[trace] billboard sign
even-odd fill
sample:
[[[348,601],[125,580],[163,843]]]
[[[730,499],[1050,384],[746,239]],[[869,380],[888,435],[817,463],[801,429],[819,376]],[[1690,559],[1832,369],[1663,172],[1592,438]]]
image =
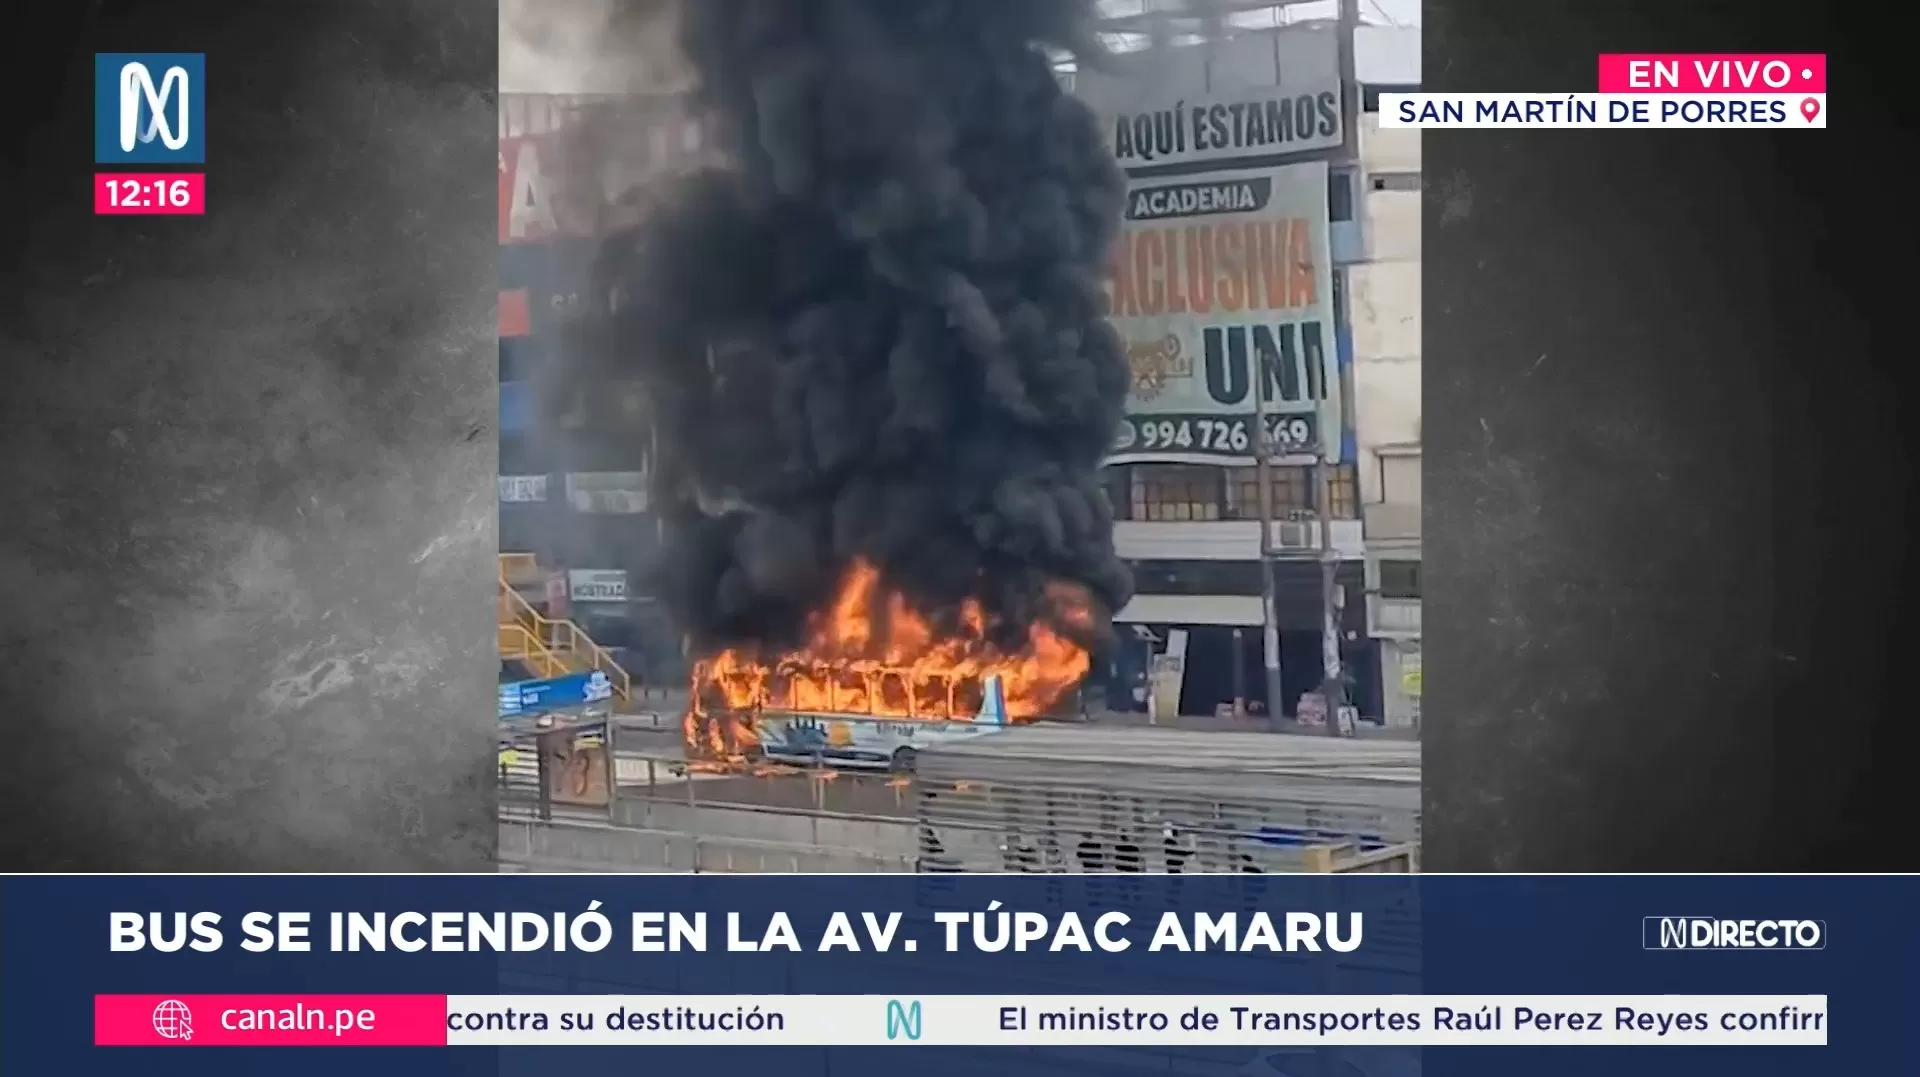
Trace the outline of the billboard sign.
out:
[[[613,696],[613,684],[604,672],[588,671],[551,678],[510,683],[499,685],[499,718],[509,718],[584,707],[610,701]]]
[[[589,735],[547,739],[540,749],[547,757],[548,793],[551,801],[558,804],[586,807],[604,807],[609,803],[609,782],[608,749],[604,736]]]
[[[644,471],[624,472],[592,472],[570,473],[565,476],[566,498],[575,512],[595,515],[632,515],[645,513],[648,508],[648,474]]]
[[[1335,150],[1343,143],[1338,79],[1328,85],[1312,87],[1265,87],[1178,103],[1176,107],[1121,111],[1110,118],[1107,133],[1116,160],[1124,169],[1158,165],[1231,164],[1236,160]]]
[[[1181,463],[1241,466],[1255,464],[1254,391],[1262,391],[1269,434],[1281,464],[1311,464],[1323,443],[1330,462],[1342,457],[1342,400],[1328,231],[1327,166],[1322,161],[1287,166],[1131,181],[1125,218],[1107,278],[1110,321],[1123,339],[1132,376],[1124,421],[1107,463]]]
[[[570,600],[575,603],[625,603],[628,598],[628,585],[627,572],[623,570],[599,569],[575,569],[568,572]]]
[[[544,502],[547,498],[549,476],[545,475],[502,475],[497,477],[498,499],[501,503],[519,504]]]
[[[699,124],[687,118],[681,98],[666,94],[618,96],[598,95],[503,94],[498,107],[499,240],[502,245],[541,243],[564,237],[597,237],[632,220],[631,205],[650,180],[700,163],[709,151]],[[621,138],[576,137],[587,124],[615,126]]]
[[[1176,46],[1119,55],[1099,70],[1083,69],[1074,76],[1074,92],[1102,118],[1104,134],[1118,164],[1129,170],[1168,167],[1193,170],[1272,162],[1276,158],[1325,153],[1340,148],[1344,139],[1337,34],[1330,26],[1299,26],[1272,33],[1250,34],[1203,46]]]

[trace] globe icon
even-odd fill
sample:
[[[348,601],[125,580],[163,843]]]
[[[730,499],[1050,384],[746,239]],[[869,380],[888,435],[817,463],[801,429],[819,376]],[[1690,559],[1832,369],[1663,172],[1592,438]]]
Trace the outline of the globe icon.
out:
[[[191,1013],[185,1004],[177,1000],[170,999],[160,1002],[155,1008],[152,1015],[152,1025],[156,1033],[164,1039],[186,1041],[192,1038]]]

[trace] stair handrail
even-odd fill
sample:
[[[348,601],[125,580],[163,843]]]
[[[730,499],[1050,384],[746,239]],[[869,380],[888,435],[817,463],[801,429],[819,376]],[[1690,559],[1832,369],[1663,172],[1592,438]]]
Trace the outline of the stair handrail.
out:
[[[571,619],[550,618],[540,613],[510,582],[503,565],[498,582],[501,596],[506,599],[515,619],[531,630],[544,644],[550,640],[549,631],[557,629],[566,631],[569,650],[587,655],[592,669],[606,675],[612,683],[615,693],[623,700],[631,699],[631,677],[612,656]]]
[[[523,624],[500,624],[497,645],[502,657],[528,662],[534,673],[543,678],[563,675],[568,669],[565,662],[556,655],[549,646]]]
[[[537,555],[530,552],[503,552],[499,555],[499,568],[501,576],[510,580],[514,574],[514,567],[517,566],[536,575],[539,571]]]

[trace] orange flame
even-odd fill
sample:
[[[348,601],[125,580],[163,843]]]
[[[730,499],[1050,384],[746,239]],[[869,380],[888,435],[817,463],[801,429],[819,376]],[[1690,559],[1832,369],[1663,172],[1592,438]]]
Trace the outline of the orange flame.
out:
[[[986,640],[986,618],[978,603],[970,600],[961,608],[959,633],[944,637],[897,592],[882,593],[879,570],[866,561],[853,564],[831,604],[816,616],[807,645],[766,662],[743,650],[728,650],[695,665],[690,706],[683,725],[688,757],[740,761],[758,744],[752,718],[762,711],[841,714],[912,720],[971,720],[984,704],[986,678],[999,677],[1010,722],[1042,717],[1083,679],[1090,667],[1089,652],[1042,622],[1030,626],[1023,650],[1008,654]],[[1056,584],[1048,590],[1057,617],[1071,628],[1089,629],[1093,619],[1085,593],[1072,585]]]

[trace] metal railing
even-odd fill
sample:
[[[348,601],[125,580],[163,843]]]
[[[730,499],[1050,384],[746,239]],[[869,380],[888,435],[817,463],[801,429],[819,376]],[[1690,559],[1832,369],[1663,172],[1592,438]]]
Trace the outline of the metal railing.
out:
[[[1257,800],[1228,797],[1180,796],[1148,791],[1096,790],[1055,784],[1001,783],[923,777],[919,779],[918,843],[923,860],[936,870],[964,873],[997,872],[1093,874],[1116,873],[1279,873],[1408,872],[1416,870],[1412,852],[1418,845],[1418,820],[1412,814],[1325,803],[1304,790]]]
[[[499,554],[499,569],[501,578],[512,582],[518,577],[539,575],[540,571],[536,554],[528,552],[504,552]]]
[[[1285,780],[1265,795],[1238,794],[1201,775],[1188,790],[1127,786],[1125,768],[1112,770],[1108,787],[1074,784],[1071,763],[1053,767],[1052,780],[985,781],[952,773],[953,759],[914,775],[763,764],[724,772],[684,760],[678,714],[664,713],[533,732],[502,753],[498,786],[503,828],[554,826],[558,832],[522,837],[503,829],[502,857],[538,857],[547,870],[829,871],[1026,872],[1077,874],[1182,873],[1417,873],[1420,823],[1417,808],[1388,803],[1342,802],[1308,782]],[[542,750],[539,739],[568,742]]]
[[[532,554],[504,553],[500,555],[500,570],[498,582],[498,619],[501,630],[502,657],[520,658],[506,649],[510,645],[531,652],[537,650],[511,628],[516,626],[524,631],[545,655],[562,663],[561,672],[599,671],[608,677],[616,697],[623,701],[632,698],[631,677],[605,648],[601,647],[573,620],[547,617],[532,606],[513,584],[510,566],[524,570],[529,565],[538,570]],[[556,676],[556,672],[542,672],[541,676]]]
[[[522,661],[537,677],[546,678],[561,676],[571,671],[566,662],[521,623],[503,623],[498,626],[498,650],[502,659]]]
[[[564,818],[544,820],[507,814],[501,818],[499,860],[511,869],[588,872],[615,862],[646,866],[647,870],[680,873],[912,873],[912,858],[840,848],[728,836],[712,836]]]

